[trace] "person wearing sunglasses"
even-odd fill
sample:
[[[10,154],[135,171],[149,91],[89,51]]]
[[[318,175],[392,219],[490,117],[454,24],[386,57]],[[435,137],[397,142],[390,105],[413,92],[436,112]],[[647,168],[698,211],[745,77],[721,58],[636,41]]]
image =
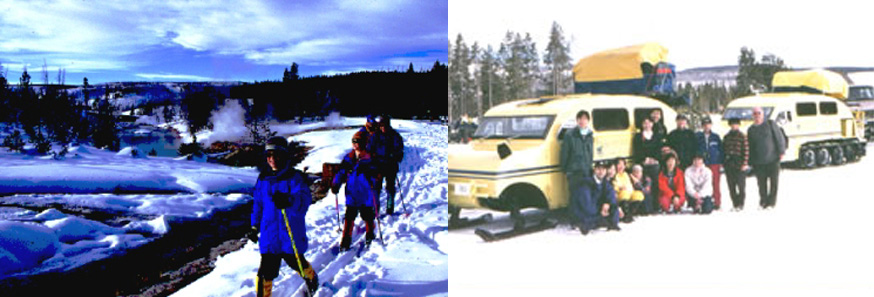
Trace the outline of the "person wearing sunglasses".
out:
[[[353,151],[346,155],[340,165],[340,169],[334,178],[331,189],[334,194],[338,194],[342,184],[346,184],[345,191],[346,207],[345,220],[340,247],[344,251],[350,249],[355,220],[359,214],[365,222],[366,228],[365,240],[368,245],[375,237],[374,229],[375,210],[377,206],[375,197],[378,193],[375,189],[377,171],[376,164],[372,161],[370,153],[366,149],[367,137],[365,132],[360,131],[355,133],[352,139]]]
[[[319,284],[318,277],[310,264],[303,256],[309,246],[306,231],[305,217],[312,200],[311,192],[306,178],[303,173],[295,169],[288,150],[288,143],[283,137],[273,137],[268,140],[265,149],[266,166],[262,166],[262,171],[257,180],[253,194],[254,200],[251,222],[252,228],[246,237],[259,245],[261,260],[256,281],[257,296],[271,296],[273,280],[278,276],[282,260],[303,277],[310,293],[315,293]]]

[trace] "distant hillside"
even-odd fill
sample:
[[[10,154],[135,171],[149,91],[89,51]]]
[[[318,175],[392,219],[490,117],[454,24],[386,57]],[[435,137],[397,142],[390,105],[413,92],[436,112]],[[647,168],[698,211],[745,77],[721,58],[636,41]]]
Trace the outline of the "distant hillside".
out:
[[[679,85],[689,83],[696,86],[702,84],[715,82],[724,85],[734,85],[738,71],[738,66],[734,65],[728,66],[720,66],[700,67],[687,69],[677,72],[677,76],[675,82]],[[861,72],[874,72],[874,67],[849,67],[836,66],[832,67],[827,67],[824,69],[840,73],[847,79],[850,84],[854,84],[853,78],[856,75],[848,75]],[[811,68],[797,68],[797,70],[805,70]]]

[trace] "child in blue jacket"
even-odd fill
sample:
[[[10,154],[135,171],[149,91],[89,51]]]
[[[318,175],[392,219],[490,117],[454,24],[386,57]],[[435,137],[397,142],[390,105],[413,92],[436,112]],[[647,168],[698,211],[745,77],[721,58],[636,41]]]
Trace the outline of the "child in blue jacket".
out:
[[[378,171],[377,166],[365,148],[367,144],[367,137],[365,133],[359,131],[352,137],[353,151],[346,155],[341,163],[340,168],[333,181],[332,192],[337,194],[341,185],[346,182],[345,194],[346,198],[346,210],[344,228],[340,248],[342,250],[349,250],[351,243],[351,238],[356,217],[360,214],[366,225],[366,231],[365,240],[368,245],[375,237],[374,228],[375,210],[380,205],[375,205],[377,192],[375,185]]]

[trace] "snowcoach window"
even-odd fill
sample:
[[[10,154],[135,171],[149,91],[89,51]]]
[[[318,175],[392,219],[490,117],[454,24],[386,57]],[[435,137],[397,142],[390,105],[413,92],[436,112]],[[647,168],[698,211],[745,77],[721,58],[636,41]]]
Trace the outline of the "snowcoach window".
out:
[[[635,127],[639,129],[642,129],[642,123],[644,118],[649,118],[653,110],[660,110],[664,115],[664,112],[659,108],[638,108],[634,110],[634,119]]]
[[[797,103],[796,108],[796,112],[798,116],[815,116],[817,113],[817,108],[816,103]]]
[[[837,107],[836,103],[832,102],[820,102],[820,110],[821,114],[826,115],[832,115],[837,114]]]
[[[478,128],[472,138],[500,139],[505,138],[540,139],[546,138],[545,137],[554,119],[554,115],[537,115],[535,116],[497,117],[487,117],[483,118]]]
[[[593,126],[596,131],[627,130],[629,127],[628,111],[624,109],[594,109],[592,114],[593,118]]]
[[[722,119],[725,120],[732,118],[737,118],[741,120],[752,120],[753,116],[752,107],[736,107],[734,108],[727,108],[724,113]],[[772,107],[762,107],[765,119],[769,118],[774,108]]]

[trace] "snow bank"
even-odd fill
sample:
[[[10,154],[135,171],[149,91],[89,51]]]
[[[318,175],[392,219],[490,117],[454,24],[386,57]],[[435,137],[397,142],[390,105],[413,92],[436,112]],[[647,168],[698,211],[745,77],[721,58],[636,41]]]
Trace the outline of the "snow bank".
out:
[[[60,247],[59,238],[52,229],[41,225],[28,223],[5,221],[0,221],[0,276],[28,269],[36,266],[46,259],[53,257]]]
[[[123,233],[123,230],[106,225],[102,223],[77,217],[69,217],[61,219],[44,222],[44,225],[54,230],[60,241],[67,243],[88,239],[94,239],[102,235]]]
[[[73,149],[79,157],[60,160],[33,158],[0,150],[0,167],[4,168],[0,173],[0,194],[29,193],[116,193],[120,192],[155,193],[202,193],[213,192],[228,193],[232,192],[247,193],[251,191],[258,174],[254,168],[235,168],[222,165],[198,162],[179,161],[164,157],[147,157],[135,147],[128,147],[118,152],[99,150],[92,147],[79,146]]]
[[[128,224],[123,227],[123,229],[130,231],[142,233],[148,233],[158,235],[166,234],[169,230],[169,226],[166,220],[164,215],[162,215],[150,221],[135,221]]]

